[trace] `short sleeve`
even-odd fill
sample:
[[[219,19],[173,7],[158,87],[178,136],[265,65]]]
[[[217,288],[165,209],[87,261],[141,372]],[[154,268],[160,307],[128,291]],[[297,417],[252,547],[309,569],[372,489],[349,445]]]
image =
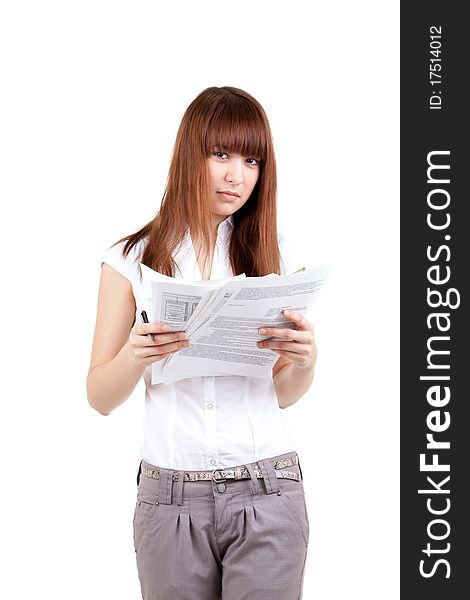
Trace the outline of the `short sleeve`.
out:
[[[282,261],[282,274],[291,274],[302,269],[310,269],[309,261],[305,251],[300,243],[292,239],[292,236],[287,237],[284,233],[279,233],[278,238],[279,248]]]
[[[123,250],[126,242],[121,242],[108,248],[103,254],[101,258],[101,263],[106,263],[126,278],[132,283],[139,279],[140,267],[140,260],[142,252],[142,243],[137,243],[131,250],[125,258],[123,254]]]

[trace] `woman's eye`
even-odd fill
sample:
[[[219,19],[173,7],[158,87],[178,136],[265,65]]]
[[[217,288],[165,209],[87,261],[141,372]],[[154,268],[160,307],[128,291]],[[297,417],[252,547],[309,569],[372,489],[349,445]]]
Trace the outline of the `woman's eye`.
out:
[[[219,151],[214,151],[213,153],[215,157],[222,159],[226,157],[228,158],[228,156],[227,152]],[[252,158],[247,158],[246,161],[251,166],[255,166],[259,165],[260,160]]]

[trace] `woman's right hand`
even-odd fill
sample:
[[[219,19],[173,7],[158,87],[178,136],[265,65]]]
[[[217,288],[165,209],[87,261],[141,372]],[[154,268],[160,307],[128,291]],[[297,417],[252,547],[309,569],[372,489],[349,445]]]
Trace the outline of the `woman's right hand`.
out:
[[[166,358],[170,355],[184,348],[189,346],[188,338],[184,332],[168,331],[169,326],[162,323],[135,323],[131,331],[130,345],[133,350],[135,360],[139,364],[146,367],[155,362],[160,361]],[[152,342],[147,334],[152,334],[153,338]]]

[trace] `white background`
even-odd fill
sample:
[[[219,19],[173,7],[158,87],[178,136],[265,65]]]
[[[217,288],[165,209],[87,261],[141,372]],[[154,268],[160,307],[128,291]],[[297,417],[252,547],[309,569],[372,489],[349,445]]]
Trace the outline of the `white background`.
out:
[[[130,399],[106,418],[88,406],[85,389],[95,317],[101,254],[114,240],[136,230],[153,217],[161,200],[176,132],[184,110],[198,93],[210,85],[242,87],[256,97],[266,109],[273,131],[279,173],[279,224],[304,244],[307,260],[333,263],[336,268],[311,315],[319,351],[315,384],[297,404],[286,411],[299,443],[310,521],[310,544],[304,584],[304,599],[337,600],[351,598],[388,600],[399,598],[398,377],[398,169],[398,2],[215,2],[209,1],[139,2],[83,1],[3,2],[0,12],[2,271],[2,356],[0,446],[2,488],[0,597],[12,600],[36,597],[99,600],[141,598],[131,537],[142,429],[143,388],[140,384]]]

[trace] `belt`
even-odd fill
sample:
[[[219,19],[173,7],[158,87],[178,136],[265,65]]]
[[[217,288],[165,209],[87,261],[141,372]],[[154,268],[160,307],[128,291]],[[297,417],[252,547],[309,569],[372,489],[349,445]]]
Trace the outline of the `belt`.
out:
[[[217,469],[206,471],[184,471],[184,476],[183,481],[208,481],[213,480],[217,482],[229,479],[239,480],[246,479],[251,477],[249,472],[245,465],[223,469]],[[289,467],[299,463],[297,455],[293,458],[287,458],[274,463],[274,468],[276,471],[276,477],[290,479],[300,481],[300,475],[294,471],[285,470],[285,467]],[[151,469],[141,466],[141,473],[148,478],[159,479],[160,475],[159,469]],[[264,478],[258,463],[253,463],[253,468],[257,478]],[[172,481],[178,481],[179,471],[173,471]]]

